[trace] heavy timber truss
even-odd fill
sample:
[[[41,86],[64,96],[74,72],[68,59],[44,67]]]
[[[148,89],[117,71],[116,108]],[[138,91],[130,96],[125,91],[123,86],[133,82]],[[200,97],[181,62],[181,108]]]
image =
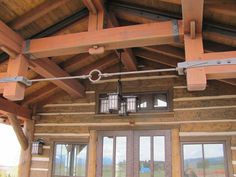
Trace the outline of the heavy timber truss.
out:
[[[5,98],[12,101],[24,99],[26,85],[21,83],[27,83],[26,75],[29,68],[46,78],[50,78],[52,82],[60,88],[64,90],[73,97],[77,98],[84,96],[85,90],[84,86],[56,64],[49,59],[49,57],[83,53],[88,53],[91,55],[101,54],[109,50],[115,50],[117,55],[119,49],[124,49],[124,55],[122,62],[128,71],[137,71],[137,65],[133,54],[130,48],[137,47],[146,47],[151,45],[168,44],[184,41],[185,55],[185,66],[191,63],[197,65],[197,67],[187,67],[180,64],[175,70],[179,70],[179,68],[185,69],[188,90],[192,91],[205,90],[208,79],[223,79],[236,77],[236,64],[235,66],[236,51],[204,53],[202,35],[203,13],[204,0],[182,0],[182,12],[183,16],[182,20],[172,20],[168,18],[166,21],[148,23],[146,24],[118,27],[118,22],[112,13],[107,12],[102,0],[82,0],[89,11],[89,23],[87,32],[62,35],[26,40],[1,21],[0,24],[0,44],[1,50],[5,51],[10,57],[8,64],[8,68],[6,73],[1,73],[1,78],[4,83],[0,83],[0,90]],[[103,29],[105,16],[106,16],[108,29]],[[52,79],[53,78],[72,78],[70,79]],[[87,71],[79,74],[86,74]]]

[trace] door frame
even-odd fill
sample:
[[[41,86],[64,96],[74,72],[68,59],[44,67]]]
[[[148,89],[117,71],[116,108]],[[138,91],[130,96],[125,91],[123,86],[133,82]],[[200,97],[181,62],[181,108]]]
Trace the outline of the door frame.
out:
[[[103,164],[102,166],[103,148],[103,137],[108,136],[114,136],[112,137],[121,136],[126,136],[127,138],[126,159],[127,163],[126,172],[126,177],[139,177],[139,137],[142,136],[164,136],[165,138],[165,160],[166,164],[165,167],[165,171],[166,177],[171,177],[172,175],[172,166],[171,162],[172,162],[171,158],[172,160],[171,152],[172,154],[171,141],[171,130],[134,130],[108,131],[104,130],[106,131],[98,131],[97,152],[97,164],[96,177],[102,177],[102,170]],[[115,141],[113,141],[113,167],[115,164],[114,160],[115,154]],[[112,172],[114,177],[115,172],[114,167]],[[151,177],[154,177],[153,173]],[[153,148],[153,146],[150,147]]]

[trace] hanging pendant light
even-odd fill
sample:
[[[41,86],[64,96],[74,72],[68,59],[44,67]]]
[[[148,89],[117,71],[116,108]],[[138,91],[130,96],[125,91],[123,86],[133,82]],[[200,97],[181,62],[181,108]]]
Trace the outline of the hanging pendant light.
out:
[[[123,96],[122,90],[122,86],[121,77],[119,74],[119,78],[117,84],[117,91],[113,93],[108,93],[108,104],[109,112],[112,113],[117,113],[121,116],[125,116],[128,115],[127,108],[127,98]],[[122,51],[120,49],[120,54],[119,69],[121,73],[121,65],[122,67],[121,59],[121,55]]]

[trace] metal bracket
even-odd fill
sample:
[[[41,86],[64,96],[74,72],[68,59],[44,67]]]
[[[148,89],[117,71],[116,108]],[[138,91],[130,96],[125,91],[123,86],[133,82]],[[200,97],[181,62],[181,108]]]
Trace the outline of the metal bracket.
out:
[[[229,58],[227,59],[210,60],[202,61],[200,60],[196,61],[184,62],[178,63],[177,68],[177,70],[179,75],[183,75],[185,74],[185,70],[187,69],[194,68],[198,68],[210,66],[214,66],[231,65],[236,65],[236,58]]]
[[[32,82],[26,78],[22,76],[18,76],[14,77],[10,77],[2,78],[0,79],[0,83],[7,83],[14,82],[18,82],[27,86],[31,86],[32,84]]]
[[[30,40],[26,40],[25,43],[25,48],[24,46],[23,51],[24,54],[28,59],[32,59],[33,60],[38,58],[36,57],[30,53],[28,52],[30,47]]]
[[[179,31],[178,20],[172,20],[172,27],[173,25],[172,29],[174,37],[174,40],[175,42],[179,42]]]

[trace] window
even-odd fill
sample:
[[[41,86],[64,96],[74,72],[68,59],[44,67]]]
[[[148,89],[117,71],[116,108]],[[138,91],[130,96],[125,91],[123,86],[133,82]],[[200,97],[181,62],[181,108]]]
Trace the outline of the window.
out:
[[[170,171],[171,162],[170,133],[167,131],[157,130],[159,131],[111,131],[107,131],[99,132],[98,141],[98,156],[97,177],[167,177],[171,176],[171,169]]]
[[[124,95],[127,100],[127,110],[129,113],[142,112],[159,111],[164,110],[168,110],[170,109],[170,105],[169,100],[170,100],[169,95],[167,92],[163,92],[151,93],[147,92],[149,93],[136,93],[124,94]],[[108,97],[108,96],[104,94],[103,94],[99,96],[99,113],[109,113],[109,109],[108,104],[109,106]],[[112,99],[114,100],[118,99],[116,98]],[[118,105],[114,105],[115,107]]]
[[[64,177],[69,177],[73,176],[78,177],[86,177],[87,159],[87,144],[74,144],[70,143],[66,144],[62,143],[56,143],[55,145],[53,169],[53,177],[59,177],[63,176]]]
[[[223,143],[185,143],[182,145],[183,157],[183,177],[228,177],[227,172],[227,163],[225,149],[225,144]]]

